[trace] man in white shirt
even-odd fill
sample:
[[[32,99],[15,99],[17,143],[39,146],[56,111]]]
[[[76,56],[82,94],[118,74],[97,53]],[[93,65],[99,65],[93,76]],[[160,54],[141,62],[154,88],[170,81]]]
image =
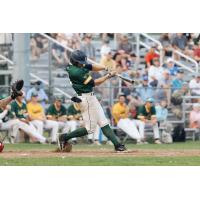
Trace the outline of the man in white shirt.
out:
[[[200,74],[197,74],[194,79],[191,80],[189,84],[189,86],[191,93],[192,96],[200,96]]]
[[[150,66],[148,70],[149,82],[151,86],[156,87],[159,83],[163,77],[163,73],[164,71],[163,67],[160,64],[159,58],[154,58],[153,61],[153,65]]]

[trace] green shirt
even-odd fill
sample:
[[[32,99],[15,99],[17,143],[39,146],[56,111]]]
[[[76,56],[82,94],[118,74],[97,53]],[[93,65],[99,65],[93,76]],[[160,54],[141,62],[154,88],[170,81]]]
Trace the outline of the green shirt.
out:
[[[145,105],[141,106],[138,108],[137,114],[137,118],[141,117],[139,116],[143,116],[147,119],[150,120],[151,118],[151,116],[155,116],[156,115],[156,111],[155,106],[153,106],[151,107],[149,112],[147,111]]]
[[[67,114],[68,116],[71,115],[76,115],[81,113],[80,110],[76,110],[76,109],[72,103],[68,108],[67,110]]]
[[[56,110],[56,108],[54,104],[53,104],[51,105],[50,105],[47,111],[47,115],[49,115],[53,116],[57,118],[63,116],[67,114],[67,110],[66,109],[62,104],[60,110]]]
[[[11,108],[11,112],[15,114],[16,117],[21,119],[24,118],[25,120],[26,116],[24,115],[27,115],[27,107],[25,103],[23,102],[21,105],[15,101],[13,103],[12,101]]]
[[[78,95],[82,94],[83,93],[88,93],[93,91],[94,84],[93,83],[92,78],[90,74],[90,70],[86,68],[82,67],[72,66],[74,65],[69,65],[66,70],[68,72],[70,81],[71,81],[72,85],[72,86]]]

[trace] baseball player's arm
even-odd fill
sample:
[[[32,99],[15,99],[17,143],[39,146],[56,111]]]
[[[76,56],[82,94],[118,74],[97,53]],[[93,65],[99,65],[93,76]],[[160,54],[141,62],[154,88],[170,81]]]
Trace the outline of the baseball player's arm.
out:
[[[92,67],[92,71],[97,71],[95,72],[106,70],[107,72],[108,68],[108,67],[98,64],[99,65],[93,64]]]
[[[7,106],[13,99],[12,100],[11,96],[8,97],[4,99],[0,100],[0,107],[2,108]]]
[[[108,68],[108,67],[105,66],[100,64],[85,64],[87,65],[83,66],[91,71],[97,71],[95,72],[106,70],[107,72]]]
[[[116,72],[114,71],[112,72],[111,72],[108,74],[107,74],[104,76],[100,78],[94,80],[95,86],[97,86],[103,83],[107,80],[114,76],[115,76]]]
[[[0,114],[0,119],[2,119],[7,115],[8,111],[7,109],[5,110],[1,113]]]

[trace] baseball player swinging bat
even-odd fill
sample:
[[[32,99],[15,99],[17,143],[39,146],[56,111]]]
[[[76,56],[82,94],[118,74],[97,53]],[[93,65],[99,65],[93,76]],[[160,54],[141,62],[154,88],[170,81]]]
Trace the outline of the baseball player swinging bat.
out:
[[[105,75],[97,79],[93,79],[90,74],[90,71],[101,71],[105,70],[108,71],[105,66],[90,64],[87,61],[87,57],[84,52],[79,50],[75,50],[70,56],[70,64],[66,70],[68,72],[69,78],[72,84],[73,89],[77,92],[77,96],[70,99],[79,105],[80,109],[83,119],[85,127],[79,128],[74,131],[60,135],[58,139],[58,146],[60,151],[69,152],[72,150],[72,146],[69,141],[71,139],[77,137],[81,137],[95,132],[97,124],[100,127],[104,135],[112,142],[114,146],[114,150],[117,152],[122,152],[126,151],[126,146],[120,142],[116,137],[114,133],[109,124],[109,122],[105,115],[102,107],[100,103],[93,92],[93,88],[103,83],[111,78],[116,75],[116,71],[111,71]]]

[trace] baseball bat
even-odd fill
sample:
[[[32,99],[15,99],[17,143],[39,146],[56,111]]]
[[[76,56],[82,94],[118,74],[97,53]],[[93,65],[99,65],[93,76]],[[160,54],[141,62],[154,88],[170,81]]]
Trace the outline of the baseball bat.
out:
[[[123,75],[117,74],[115,75],[117,76],[123,80],[128,82],[132,84],[134,84],[135,81],[132,79],[121,76]]]

